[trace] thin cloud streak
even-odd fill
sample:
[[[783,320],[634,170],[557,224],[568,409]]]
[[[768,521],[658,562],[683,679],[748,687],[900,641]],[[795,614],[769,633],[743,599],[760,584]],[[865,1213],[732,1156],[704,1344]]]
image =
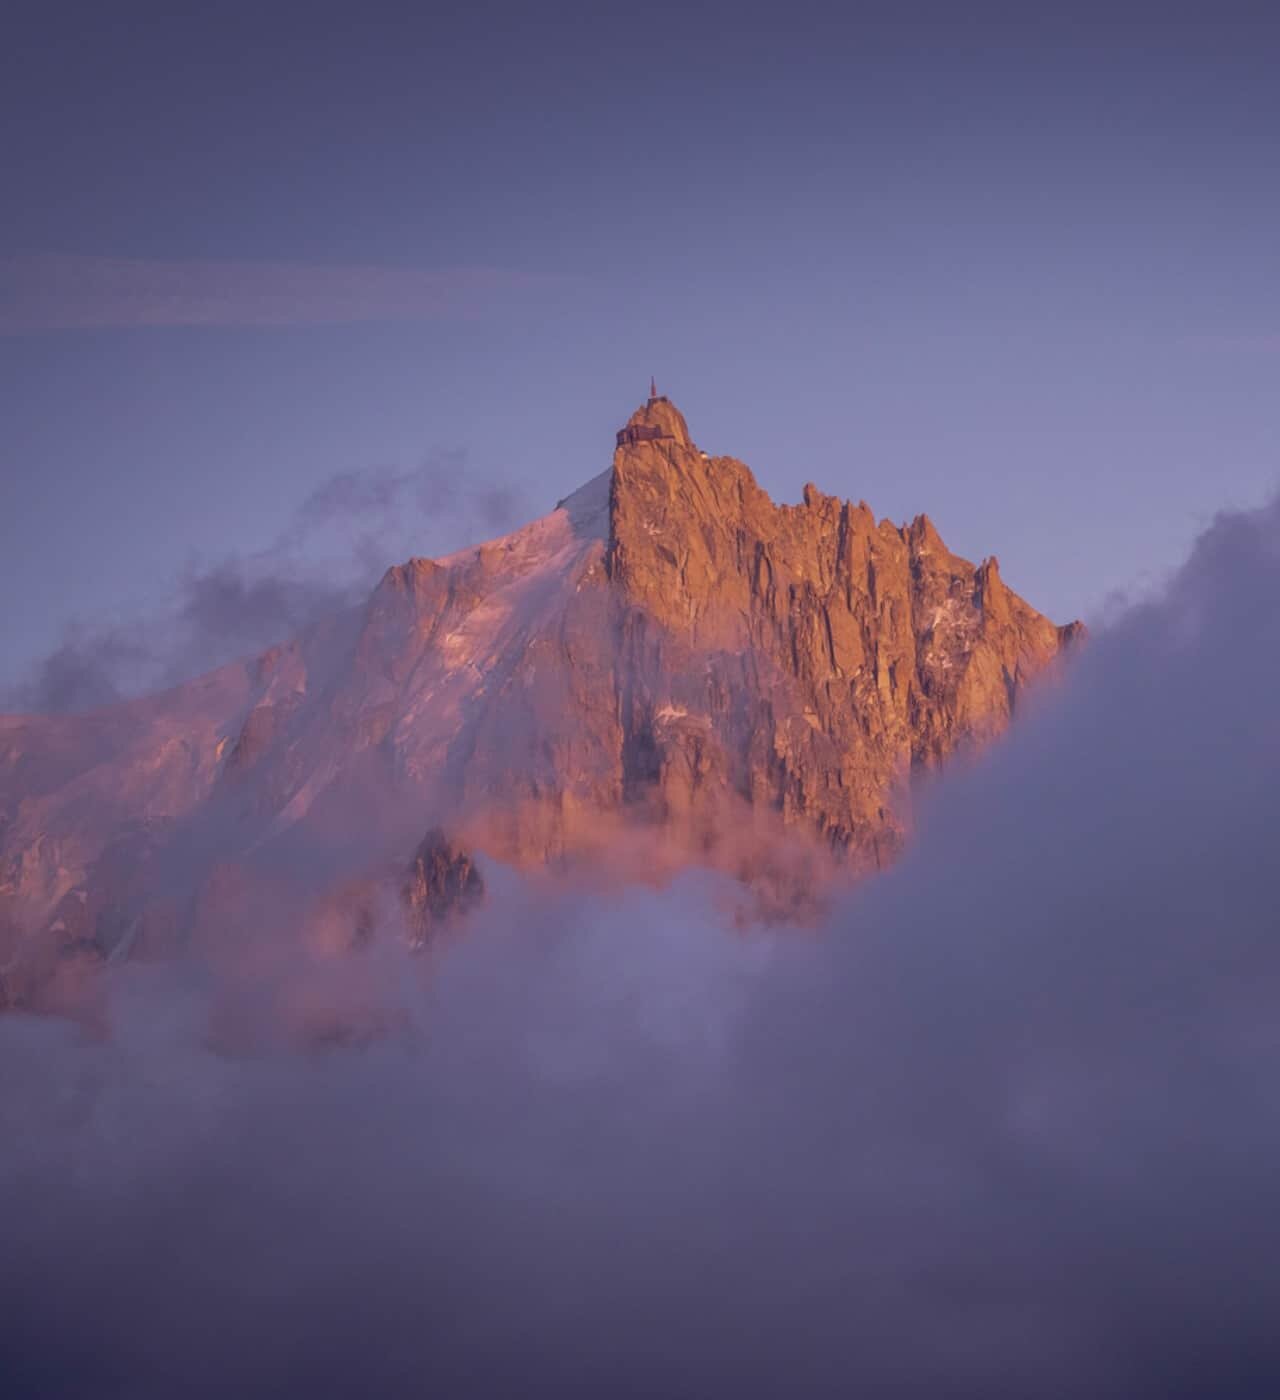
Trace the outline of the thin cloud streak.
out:
[[[354,264],[343,265],[207,260],[164,261],[53,254],[0,258],[0,333],[140,327],[278,327],[388,321],[418,321],[477,315],[499,297],[556,288],[566,278],[490,267],[419,268]]]
[[[1194,334],[1181,337],[1177,343],[1184,348],[1204,351],[1237,352],[1280,353],[1280,333],[1248,333],[1228,334]]]

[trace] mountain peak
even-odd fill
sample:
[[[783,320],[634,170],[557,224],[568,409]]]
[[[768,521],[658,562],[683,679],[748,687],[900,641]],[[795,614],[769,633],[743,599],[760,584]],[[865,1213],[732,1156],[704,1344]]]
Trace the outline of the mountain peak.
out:
[[[673,441],[683,447],[693,447],[684,417],[667,396],[655,392],[631,416],[626,424],[617,434],[617,448],[655,441]]]
[[[249,878],[269,842],[316,843],[336,890],[393,860],[399,869],[421,839],[424,812],[445,834],[418,852],[418,914],[436,887],[469,891],[472,850],[522,868],[614,865],[647,876],[687,864],[713,865],[742,877],[789,915],[803,909],[827,874],[873,871],[893,860],[911,826],[911,776],[1002,730],[1023,690],[1082,634],[1078,624],[1057,628],[1001,580],[993,556],[978,567],[951,553],[927,516],[900,527],[809,486],[801,506],[775,504],[740,460],[698,453],[680,410],[654,391],[620,431],[613,463],[544,516],[495,541],[390,570],[362,613],[306,634],[292,647],[99,715],[0,726],[0,983],[25,985],[70,949],[153,948],[194,936],[209,918],[240,919],[223,873],[231,861]],[[154,874],[171,853],[181,901]]]

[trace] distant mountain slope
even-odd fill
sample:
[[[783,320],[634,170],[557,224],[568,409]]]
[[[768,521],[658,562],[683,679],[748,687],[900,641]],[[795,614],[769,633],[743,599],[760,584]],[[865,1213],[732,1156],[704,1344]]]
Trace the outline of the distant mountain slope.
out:
[[[926,516],[901,529],[807,486],[802,506],[775,506],[740,461],[699,452],[678,409],[655,395],[621,429],[612,465],[542,518],[505,537],[437,561],[415,559],[389,570],[364,606],[289,643],[165,693],[79,717],[11,717],[0,720],[0,961],[11,988],[69,948],[88,957],[125,956],[211,931],[232,903],[226,889],[248,879],[259,893],[285,885],[315,894],[390,862],[406,865],[428,827],[521,868],[591,866],[654,873],[701,861],[770,886],[784,909],[819,864],[856,873],[891,861],[910,822],[910,775],[1005,727],[1023,689],[1081,630],[1057,627],[1005,587],[993,558],[976,567],[950,553]],[[788,884],[786,852],[807,852]]]

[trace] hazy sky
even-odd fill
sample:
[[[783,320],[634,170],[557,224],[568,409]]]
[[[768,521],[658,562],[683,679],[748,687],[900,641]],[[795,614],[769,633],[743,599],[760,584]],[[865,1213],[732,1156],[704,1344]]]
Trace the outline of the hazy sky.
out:
[[[686,412],[702,447],[743,457],[775,495],[795,501],[806,479],[899,520],[926,509],[958,553],[997,553],[1009,582],[1059,621],[1095,610],[1110,592],[1162,576],[1219,506],[1257,503],[1280,481],[1280,180],[1280,9],[1273,5],[778,5],[78,6],[44,2],[10,15],[0,56],[0,448],[5,609],[0,686],[56,644],[67,622],[155,608],[190,561],[261,551],[287,531],[300,503],[338,472],[412,472],[428,459],[454,462],[463,485],[509,484],[538,511],[608,464],[613,433],[654,374]],[[410,533],[414,551],[439,554],[475,531],[474,514],[424,512]]]

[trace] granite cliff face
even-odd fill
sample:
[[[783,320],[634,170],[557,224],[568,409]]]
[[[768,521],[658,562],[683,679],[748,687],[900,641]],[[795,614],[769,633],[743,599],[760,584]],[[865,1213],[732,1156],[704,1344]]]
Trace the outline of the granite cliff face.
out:
[[[670,435],[620,446],[613,471],[607,568],[622,615],[621,636],[632,676],[645,678],[630,695],[628,748],[641,757],[639,778],[684,801],[712,771],[756,810],[777,813],[786,826],[804,828],[856,866],[881,865],[897,851],[909,816],[908,780],[913,770],[937,766],[959,747],[991,737],[1009,722],[1020,690],[1077,636],[1081,626],[1056,627],[1006,587],[993,557],[977,567],[951,554],[925,515],[903,529],[806,485],[802,506],[776,506],[740,461],[698,453],[675,409],[658,401],[631,420],[662,423]]]
[[[526,868],[656,874],[692,862],[716,865],[751,881],[776,912],[787,913],[826,874],[875,870],[894,858],[910,826],[911,776],[1002,730],[1026,688],[1079,633],[1079,624],[1058,628],[1006,587],[993,557],[977,567],[951,554],[926,516],[900,528],[807,486],[801,506],[775,506],[742,462],[700,452],[677,408],[655,395],[620,430],[612,465],[543,518],[506,537],[440,560],[415,559],[389,570],[365,606],[289,643],[163,694],[76,718],[0,718],[0,963],[10,988],[69,949],[103,958],[130,956],[214,929],[234,887],[248,906],[285,877],[310,892],[393,861],[426,879],[421,832],[438,825],[439,885],[470,891],[471,850]],[[424,886],[418,905],[438,921],[445,909]],[[411,917],[406,937],[426,937]]]
[[[471,857],[466,852],[455,850],[442,830],[435,828],[427,833],[415,854],[402,890],[402,897],[406,910],[414,946],[423,946],[454,919],[462,917],[484,897],[483,878]]]

